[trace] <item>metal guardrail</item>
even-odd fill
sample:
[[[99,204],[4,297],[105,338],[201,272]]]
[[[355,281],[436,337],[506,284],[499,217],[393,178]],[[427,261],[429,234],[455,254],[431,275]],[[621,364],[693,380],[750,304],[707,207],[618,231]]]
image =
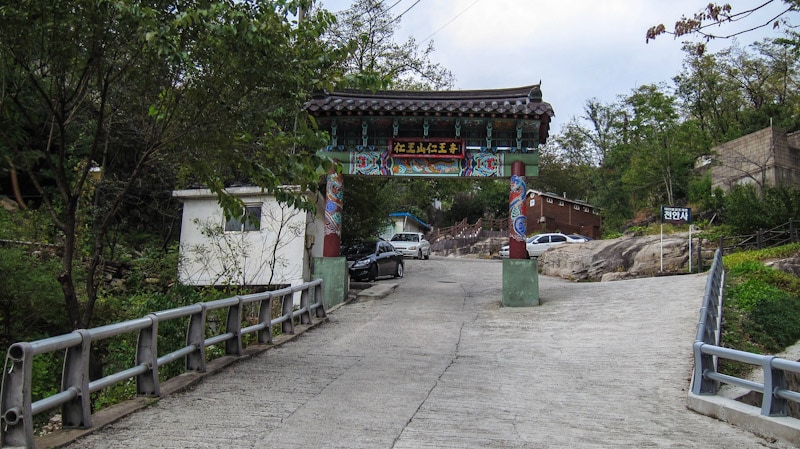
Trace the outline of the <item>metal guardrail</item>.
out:
[[[720,346],[720,320],[722,307],[725,275],[722,260],[722,251],[718,249],[715,254],[714,261],[709,274],[700,315],[695,342],[693,346],[695,364],[692,385],[692,393],[696,395],[713,395],[717,393],[719,383],[730,384],[763,394],[760,415],[774,417],[788,416],[788,401],[800,402],[800,393],[787,389],[786,372],[800,373],[800,362],[793,361],[772,356],[750,353]],[[719,358],[760,366],[763,370],[763,383],[754,382],[717,372]]]
[[[141,318],[90,329],[80,329],[68,334],[30,342],[21,342],[11,345],[7,354],[0,397],[0,448],[17,447],[34,448],[33,416],[56,407],[62,406],[62,420],[64,428],[88,428],[92,426],[90,394],[135,377],[137,396],[160,397],[159,367],[183,359],[187,371],[206,372],[206,347],[224,344],[225,355],[241,355],[243,350],[242,336],[253,333],[261,344],[272,343],[272,327],[280,324],[283,333],[294,334],[294,322],[297,317],[301,324],[312,324],[312,311],[318,319],[326,317],[322,295],[322,279],[317,279],[303,284],[274,291],[238,296],[156,312]],[[91,344],[97,341],[139,331],[134,364],[129,368],[93,381],[89,381],[89,363]],[[34,356],[64,350],[65,354],[60,393],[32,402],[32,362]],[[185,346],[168,354],[158,355],[158,323],[179,318],[189,318]],[[207,312],[227,308],[227,317],[224,333],[206,338]],[[243,305],[258,303],[258,323],[242,328]],[[281,315],[271,319],[273,297],[281,300]],[[300,307],[294,311],[294,293],[301,292]]]

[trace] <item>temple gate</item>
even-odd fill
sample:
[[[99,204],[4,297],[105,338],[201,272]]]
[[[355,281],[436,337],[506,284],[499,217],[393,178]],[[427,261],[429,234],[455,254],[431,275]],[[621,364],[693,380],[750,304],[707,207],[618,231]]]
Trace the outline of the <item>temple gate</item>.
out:
[[[325,279],[326,293],[339,302],[346,298],[348,274],[345,258],[340,256],[342,203],[345,176],[489,177],[509,179],[509,212],[510,258],[503,260],[503,304],[507,306],[529,306],[539,304],[537,260],[528,258],[526,247],[526,176],[538,176],[538,147],[546,142],[553,110],[550,104],[543,101],[540,84],[516,88],[464,91],[388,91],[368,92],[351,90],[315,95],[306,105],[306,109],[321,129],[329,132],[332,144],[321,151],[341,168],[328,175],[327,184],[323,257],[315,259],[315,273]]]

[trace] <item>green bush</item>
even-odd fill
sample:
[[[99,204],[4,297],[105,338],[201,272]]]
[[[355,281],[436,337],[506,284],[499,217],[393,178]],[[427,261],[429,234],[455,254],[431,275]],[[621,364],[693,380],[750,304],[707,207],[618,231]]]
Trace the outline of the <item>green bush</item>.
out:
[[[799,244],[791,244],[780,247],[754,251],[740,252],[725,256],[724,263],[727,270],[723,330],[723,345],[732,348],[755,353],[777,353],[800,340],[800,279],[792,275],[764,265],[763,260],[797,255]],[[723,372],[736,376],[745,374],[753,366],[726,361],[720,366]]]

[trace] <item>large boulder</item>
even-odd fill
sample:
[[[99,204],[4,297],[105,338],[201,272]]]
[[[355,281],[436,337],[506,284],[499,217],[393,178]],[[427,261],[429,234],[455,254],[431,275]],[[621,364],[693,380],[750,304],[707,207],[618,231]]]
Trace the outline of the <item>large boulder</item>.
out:
[[[605,281],[655,275],[661,273],[675,273],[687,270],[689,257],[688,233],[677,233],[663,236],[663,242],[661,235],[649,236],[624,236],[616,239],[604,240],[594,240],[586,243],[561,245],[550,249],[540,256],[538,265],[542,274],[576,280]],[[663,252],[663,269],[662,266],[662,250]]]

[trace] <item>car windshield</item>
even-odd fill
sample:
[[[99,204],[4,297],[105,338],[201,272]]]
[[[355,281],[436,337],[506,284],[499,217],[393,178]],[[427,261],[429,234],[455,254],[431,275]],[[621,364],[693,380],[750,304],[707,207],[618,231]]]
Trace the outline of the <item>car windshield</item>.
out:
[[[375,248],[375,243],[367,242],[360,242],[352,244],[343,247],[341,252],[343,256],[354,255],[369,254],[374,252]]]
[[[415,242],[419,241],[419,236],[414,234],[396,234],[392,237],[391,241],[398,241]]]

